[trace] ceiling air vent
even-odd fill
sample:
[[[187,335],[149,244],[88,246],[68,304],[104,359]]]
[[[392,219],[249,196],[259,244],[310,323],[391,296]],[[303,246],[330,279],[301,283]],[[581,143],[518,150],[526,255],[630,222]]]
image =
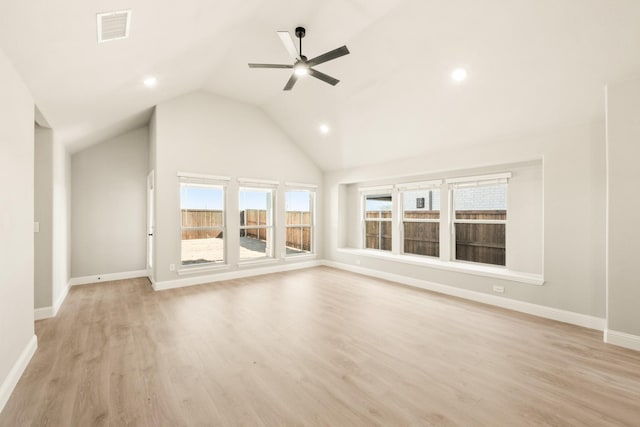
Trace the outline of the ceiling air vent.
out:
[[[117,11],[97,14],[97,29],[98,43],[127,38],[129,35],[131,12],[131,10],[123,10],[121,11]]]

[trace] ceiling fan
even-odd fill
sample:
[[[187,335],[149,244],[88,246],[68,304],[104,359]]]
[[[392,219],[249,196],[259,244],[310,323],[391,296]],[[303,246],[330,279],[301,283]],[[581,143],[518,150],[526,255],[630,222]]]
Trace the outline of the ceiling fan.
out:
[[[293,69],[293,73],[284,88],[285,91],[291,90],[297,81],[298,77],[308,74],[325,82],[334,86],[340,81],[335,78],[314,69],[312,67],[340,57],[350,53],[347,47],[343,46],[311,59],[310,60],[302,54],[302,40],[305,36],[306,32],[305,28],[298,26],[295,30],[295,34],[299,41],[299,53],[292,38],[288,31],[278,31],[277,33],[289,54],[295,62],[291,65],[285,64],[263,64],[249,63],[249,68],[274,68]]]

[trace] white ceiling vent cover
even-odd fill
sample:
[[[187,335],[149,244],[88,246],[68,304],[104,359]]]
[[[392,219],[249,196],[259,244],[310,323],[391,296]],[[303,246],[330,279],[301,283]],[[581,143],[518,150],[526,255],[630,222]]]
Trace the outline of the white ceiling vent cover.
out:
[[[98,43],[127,38],[129,35],[131,14],[131,10],[122,10],[113,12],[101,13],[97,14],[97,29]]]

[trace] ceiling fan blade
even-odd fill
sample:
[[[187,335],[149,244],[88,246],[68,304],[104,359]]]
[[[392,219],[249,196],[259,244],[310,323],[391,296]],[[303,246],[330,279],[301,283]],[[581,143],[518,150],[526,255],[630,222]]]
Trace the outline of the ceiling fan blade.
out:
[[[283,90],[286,91],[287,91],[291,90],[297,81],[298,77],[295,73],[293,73],[285,86]]]
[[[289,69],[293,68],[293,65],[279,64],[264,64],[250,63],[248,64],[249,68],[270,68],[285,69]]]
[[[335,86],[338,82],[339,84],[339,80],[332,77],[328,75],[318,71],[311,68],[309,68],[308,71],[309,75],[310,75],[319,79],[333,86]]]
[[[350,53],[346,45],[341,47],[333,50],[323,54],[317,57],[313,58],[307,62],[309,66],[313,66],[318,65],[323,63],[340,57],[346,55]]]
[[[285,48],[291,57],[291,58],[295,60],[299,59],[299,54],[297,50],[296,46],[289,32],[287,31],[278,31],[277,33],[281,40]]]

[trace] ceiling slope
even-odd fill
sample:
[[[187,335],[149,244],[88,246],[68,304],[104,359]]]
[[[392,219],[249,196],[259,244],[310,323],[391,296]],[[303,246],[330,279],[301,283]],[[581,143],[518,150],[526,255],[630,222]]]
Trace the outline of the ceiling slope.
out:
[[[640,72],[640,2],[633,0],[455,0],[337,0],[317,1],[247,0],[242,2],[201,0],[161,1],[12,0],[0,3],[0,44],[18,69],[48,121],[71,147],[83,147],[110,133],[145,122],[153,105],[182,94],[200,89],[259,106],[326,171],[392,160],[585,120],[603,117],[603,85]],[[352,54],[317,67],[342,81],[334,88],[314,79],[301,79],[293,92],[281,91],[288,77],[288,70],[249,70],[247,62],[285,63],[290,60],[275,31],[292,30],[300,24],[308,29],[303,48],[309,58],[346,43]],[[132,9],[130,38],[97,45],[94,14],[117,9]],[[453,84],[449,76],[453,68],[466,67],[470,78],[462,84]],[[158,77],[158,86],[151,91],[141,83],[147,74]],[[327,136],[317,132],[321,122],[332,128]]]

